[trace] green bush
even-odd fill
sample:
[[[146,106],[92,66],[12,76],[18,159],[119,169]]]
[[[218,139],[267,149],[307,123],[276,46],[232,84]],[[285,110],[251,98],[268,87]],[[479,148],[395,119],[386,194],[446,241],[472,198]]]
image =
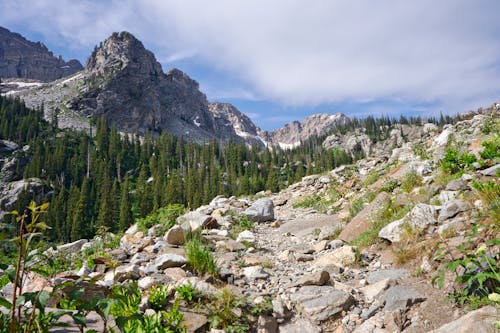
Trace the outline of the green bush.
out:
[[[198,299],[200,295],[200,292],[192,286],[191,282],[186,283],[188,284],[182,284],[175,289],[177,294],[179,298],[185,301],[190,302],[194,301]]]
[[[238,316],[234,309],[244,307],[246,302],[232,293],[229,289],[225,288],[221,293],[212,299],[210,303],[207,304],[209,314],[208,315],[208,319],[211,328],[222,329],[226,332],[231,333],[242,333],[250,331],[250,325],[249,318],[245,315]]]
[[[150,295],[148,302],[148,303],[151,307],[153,309],[157,311],[164,309],[167,304],[169,295],[169,287],[167,286],[156,286],[151,288]]]
[[[442,170],[450,174],[462,173],[466,170],[470,168],[473,163],[477,161],[476,157],[472,154],[465,152],[460,154],[458,150],[453,148],[447,148],[445,152],[445,156],[443,158],[440,162],[440,166]]]
[[[500,135],[496,135],[495,137],[489,140],[484,141],[482,144],[483,148],[483,152],[480,152],[480,156],[484,159],[490,159],[494,161],[499,158],[500,158]]]
[[[140,218],[136,220],[139,230],[146,232],[150,228],[156,225],[160,225],[161,226],[157,232],[159,234],[163,234],[169,229],[176,224],[176,218],[183,214],[185,210],[184,206],[180,204],[172,204],[165,207],[160,208],[144,218]]]
[[[380,189],[381,192],[384,192],[391,193],[396,189],[398,185],[398,181],[395,179],[390,179],[383,183],[383,184]]]
[[[199,238],[193,237],[185,243],[185,247],[186,255],[190,268],[198,275],[202,275],[206,273],[210,274],[214,276],[218,276],[218,268],[214,257],[209,248],[204,246]]]
[[[364,208],[366,202],[365,198],[359,198],[352,201],[349,207],[350,217],[353,218]]]
[[[423,185],[422,184],[422,178],[417,175],[416,172],[412,171],[412,172],[407,173],[404,177],[401,183],[401,187],[406,193],[410,193],[415,187]]]
[[[235,237],[240,233],[245,230],[252,230],[254,226],[254,222],[247,216],[245,215],[241,215],[237,216],[235,212],[231,211],[230,215],[231,223],[231,236],[232,234],[234,238]]]

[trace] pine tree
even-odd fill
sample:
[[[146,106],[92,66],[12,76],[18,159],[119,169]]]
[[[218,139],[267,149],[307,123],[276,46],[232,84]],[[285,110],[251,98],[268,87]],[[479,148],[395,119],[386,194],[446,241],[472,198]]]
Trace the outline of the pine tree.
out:
[[[105,167],[102,178],[100,186],[101,186],[100,190],[99,203],[99,210],[97,220],[97,224],[99,228],[105,228],[108,230],[112,230],[113,224],[114,223],[113,218],[114,217],[111,194],[111,186],[108,173]]]
[[[122,186],[120,202],[119,228],[121,232],[125,230],[133,223],[133,217],[131,207],[131,200],[129,192],[129,181],[127,176]]]
[[[73,220],[70,233],[70,240],[75,241],[82,238],[87,236],[87,231],[89,227],[88,212],[88,181],[85,177],[80,193],[80,196],[74,210],[73,215]]]

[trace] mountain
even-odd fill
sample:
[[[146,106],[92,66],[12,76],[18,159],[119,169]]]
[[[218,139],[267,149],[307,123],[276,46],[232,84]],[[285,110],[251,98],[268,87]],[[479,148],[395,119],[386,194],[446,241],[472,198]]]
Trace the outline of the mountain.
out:
[[[273,146],[279,146],[283,149],[289,149],[300,145],[300,143],[314,136],[321,136],[327,134],[340,125],[343,125],[349,121],[348,117],[341,113],[336,114],[317,114],[306,117],[302,122],[294,121],[274,131],[267,131],[261,134],[264,140]]]
[[[250,145],[267,146],[279,146],[284,149],[292,148],[314,135],[325,135],[349,119],[342,114],[333,115],[323,114],[309,116],[301,122],[296,121],[274,131],[264,131],[257,127],[250,119],[231,104],[215,102],[210,104],[205,95],[199,89],[199,84],[185,73],[175,68],[164,73],[161,66],[152,52],[146,49],[142,43],[129,32],[114,33],[93,50],[83,70],[72,75],[41,86],[35,85],[21,84],[18,91],[9,91],[21,96],[29,107],[37,108],[44,104],[45,119],[50,120],[57,116],[59,126],[65,128],[87,129],[89,125],[89,118],[103,116],[120,131],[143,134],[147,131],[154,132],[166,131],[178,137],[184,137],[198,142],[210,140],[244,142]],[[15,87],[16,81],[8,84]]]
[[[0,78],[25,78],[48,82],[67,76],[79,71],[83,68],[79,61],[74,59],[66,62],[60,56],[56,57],[49,51],[45,45],[39,42],[32,42],[26,39],[18,33],[14,33],[5,28],[0,27]]]

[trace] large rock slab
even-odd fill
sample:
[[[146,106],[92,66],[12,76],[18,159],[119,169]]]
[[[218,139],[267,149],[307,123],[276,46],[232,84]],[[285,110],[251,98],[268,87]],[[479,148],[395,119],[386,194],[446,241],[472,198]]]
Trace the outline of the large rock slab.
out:
[[[253,204],[242,213],[246,215],[255,222],[263,222],[270,221],[274,220],[274,205],[272,200],[268,198],[261,198],[253,203]]]
[[[472,311],[461,317],[447,324],[446,324],[435,330],[430,331],[429,333],[459,333],[482,332],[496,332],[494,326],[494,322],[498,320],[498,311],[495,307],[491,306],[487,306],[476,310]]]
[[[409,288],[405,286],[395,286],[390,288],[384,293],[383,298],[385,300],[385,304],[384,311],[406,310],[410,306],[418,302],[426,301],[426,297]]]
[[[448,202],[443,206],[440,213],[438,218],[439,222],[442,222],[453,217],[462,212],[464,212],[469,211],[472,207],[472,205],[468,202],[460,199],[456,199]]]
[[[350,222],[342,231],[338,237],[340,239],[346,242],[349,242],[359,237],[361,234],[369,229],[373,220],[376,216],[382,207],[385,207],[391,199],[389,195],[385,192],[380,192],[377,196],[372,202],[361,210]]]
[[[348,309],[350,305],[354,303],[354,298],[346,292],[334,288],[330,286],[304,286],[290,296],[291,301],[295,304],[296,308],[314,322],[322,322],[338,314],[342,311]]]
[[[366,279],[369,284],[373,284],[380,281],[388,279],[391,280],[395,281],[409,275],[408,271],[404,269],[388,269],[386,270],[379,270],[368,273]]]
[[[210,229],[214,228],[218,226],[217,220],[210,215],[205,214],[198,211],[193,211],[185,214],[177,218],[177,223],[181,225],[184,230],[188,232],[193,232],[197,231],[201,229]]]
[[[180,267],[187,263],[187,260],[182,256],[176,254],[172,254],[168,253],[167,254],[163,254],[158,256],[155,261],[153,265],[158,270],[162,270],[167,268],[176,267]]]
[[[122,282],[126,280],[135,280],[139,279],[140,275],[140,270],[138,265],[134,264],[129,264],[125,265],[119,266],[115,269],[114,276],[114,280],[117,282]]]

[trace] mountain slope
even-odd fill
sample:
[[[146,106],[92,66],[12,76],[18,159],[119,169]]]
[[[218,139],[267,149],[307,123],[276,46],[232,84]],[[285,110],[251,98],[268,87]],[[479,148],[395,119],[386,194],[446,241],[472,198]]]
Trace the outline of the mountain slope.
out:
[[[46,82],[55,80],[75,73],[83,68],[79,61],[74,59],[66,62],[60,57],[56,57],[47,49],[45,45],[39,42],[33,42],[29,41],[19,34],[11,32],[7,29],[0,27],[0,77],[5,78],[23,78],[39,80]]]

